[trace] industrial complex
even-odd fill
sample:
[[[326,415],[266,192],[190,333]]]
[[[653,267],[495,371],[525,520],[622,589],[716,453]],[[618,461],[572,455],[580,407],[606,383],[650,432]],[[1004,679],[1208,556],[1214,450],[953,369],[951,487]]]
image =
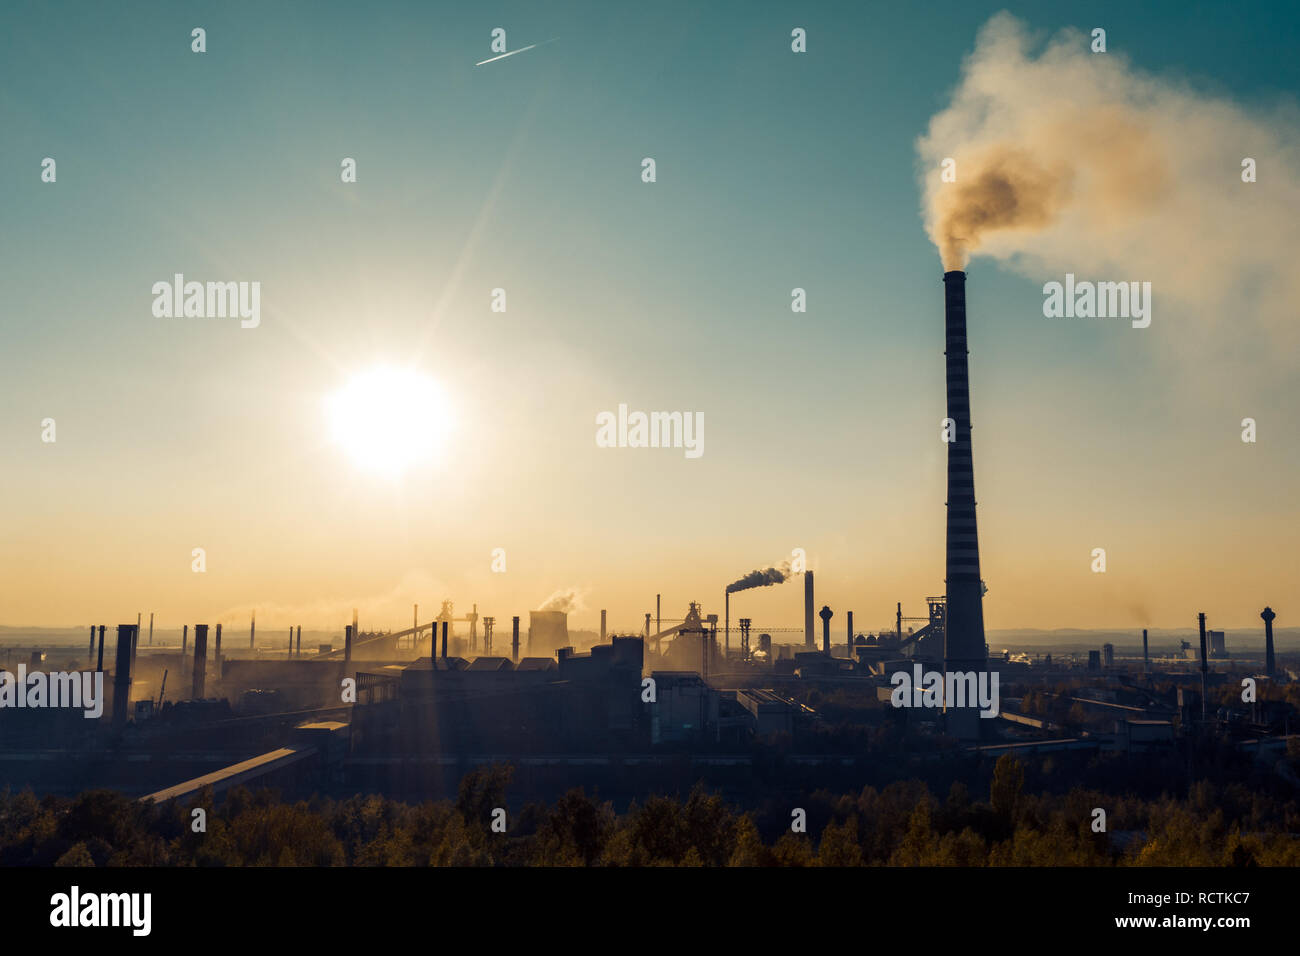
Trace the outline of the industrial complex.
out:
[[[883,628],[855,630],[853,609],[817,605],[814,571],[788,566],[756,570],[723,587],[717,608],[695,601],[666,621],[660,594],[638,633],[606,633],[604,610],[598,632],[572,631],[565,610],[472,609],[459,615],[449,598],[425,621],[414,606],[410,628],[362,630],[356,610],[339,639],[304,647],[301,626],[272,636],[250,619],[247,644],[203,622],[182,628],[179,646],[153,646],[153,620],[142,647],[143,622],[91,627],[85,653],[65,662],[36,647],[21,665],[31,674],[59,666],[104,682],[101,719],[87,722],[80,711],[10,708],[0,723],[3,783],[60,792],[107,785],[155,800],[261,782],[304,792],[374,791],[416,798],[449,792],[468,766],[504,759],[528,767],[539,790],[585,782],[640,792],[676,779],[752,771],[774,749],[790,759],[837,770],[881,758],[879,740],[902,741],[890,753],[969,755],[1061,750],[1127,751],[1175,747],[1180,739],[1214,737],[1263,757],[1285,747],[1296,719],[1291,706],[1266,690],[1295,676],[1274,651],[1272,608],[1261,610],[1265,655],[1245,654],[1198,615],[1199,640],[1154,655],[1143,630],[1141,655],[1118,653],[1113,643],[1082,653],[991,653],[986,641],[975,504],[964,272],[944,274],[947,411],[946,592],[926,599],[923,615],[907,615],[898,601]],[[730,618],[734,593],[803,579],[803,632]],[[967,682],[997,700],[940,692]]]

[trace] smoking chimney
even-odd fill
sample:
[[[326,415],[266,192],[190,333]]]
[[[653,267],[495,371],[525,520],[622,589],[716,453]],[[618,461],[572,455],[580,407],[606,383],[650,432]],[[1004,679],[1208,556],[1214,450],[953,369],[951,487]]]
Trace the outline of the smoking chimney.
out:
[[[195,624],[194,660],[192,674],[192,689],[191,698],[196,699],[203,699],[205,690],[206,659],[208,624]]]
[[[250,619],[250,649],[254,649],[255,645],[255,612],[252,612]]]
[[[953,431],[948,447],[947,488],[945,672],[980,672],[987,668],[973,478],[965,289],[966,273],[954,270],[945,273],[945,338],[947,410]],[[950,731],[967,738],[978,735],[978,720],[969,720],[977,714],[973,708],[963,708],[969,712],[950,724]]]
[[[1143,631],[1143,670],[1144,674],[1147,672],[1149,664],[1148,641],[1148,630],[1144,628]]]
[[[730,590],[724,591],[724,658],[729,652],[729,602]]]
[[[114,678],[114,706],[112,724],[114,729],[120,729],[125,725],[129,700],[132,655],[138,625],[117,625],[116,656]]]
[[[344,650],[345,654],[345,664],[351,662],[351,654],[353,639],[353,626],[349,624],[345,626],[345,646]]]
[[[442,623],[441,657],[445,660],[448,658],[448,647],[449,621],[445,620]]]
[[[853,611],[847,611],[847,640],[848,658],[853,659]]]
[[[815,646],[814,619],[815,612],[813,571],[809,570],[805,572],[805,642],[806,648],[812,650]]]
[[[1266,652],[1266,672],[1270,677],[1274,677],[1275,667],[1275,659],[1272,623],[1276,615],[1270,607],[1266,607],[1260,615],[1265,622]]]
[[[517,664],[519,657],[519,638],[520,620],[519,616],[513,616],[512,623],[512,660]]]
[[[301,625],[297,625],[297,635],[295,656],[301,657],[301,644],[302,630]]]

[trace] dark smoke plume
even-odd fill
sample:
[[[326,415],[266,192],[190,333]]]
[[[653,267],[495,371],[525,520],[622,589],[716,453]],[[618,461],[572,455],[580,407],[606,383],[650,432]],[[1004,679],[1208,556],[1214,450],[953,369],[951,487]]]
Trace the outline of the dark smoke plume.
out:
[[[772,567],[752,571],[726,587],[726,592],[730,593],[758,587],[766,587],[785,582],[790,574],[790,564],[786,562],[780,568]]]

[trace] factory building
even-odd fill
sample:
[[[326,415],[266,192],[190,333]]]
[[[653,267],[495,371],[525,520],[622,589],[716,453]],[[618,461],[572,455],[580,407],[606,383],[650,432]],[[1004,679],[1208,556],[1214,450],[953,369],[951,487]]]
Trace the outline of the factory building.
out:
[[[754,689],[745,689],[736,692],[735,698],[738,704],[752,716],[755,736],[762,737],[783,734],[789,735],[794,732],[797,713],[796,707],[789,701],[768,690]]]
[[[504,657],[479,658],[472,663],[461,658],[422,658],[405,666],[358,674],[358,701],[353,713],[357,746],[388,752],[469,753],[612,750],[644,743],[649,731],[640,699],[644,644],[640,638],[614,638],[611,644],[594,646],[589,654],[575,654],[568,648],[559,648],[558,659],[525,658],[516,665]]]
[[[672,671],[654,671],[650,677],[655,681],[656,703],[650,709],[650,743],[655,744],[685,742],[705,738],[709,728],[717,728],[719,719],[720,701],[719,695],[708,687],[698,674]]]

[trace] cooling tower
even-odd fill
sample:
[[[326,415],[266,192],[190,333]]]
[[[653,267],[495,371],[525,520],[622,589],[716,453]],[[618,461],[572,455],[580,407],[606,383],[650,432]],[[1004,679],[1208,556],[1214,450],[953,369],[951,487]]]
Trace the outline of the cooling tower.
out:
[[[952,439],[948,444],[947,494],[945,671],[985,671],[987,663],[982,607],[982,592],[974,495],[964,271],[950,271],[945,273],[945,337],[947,414],[954,424]],[[951,714],[950,731],[961,737],[978,736],[978,720],[972,707],[966,715]]]
[[[567,613],[559,611],[530,611],[530,628],[528,650],[531,655],[550,656],[559,648],[570,646],[567,628]]]

